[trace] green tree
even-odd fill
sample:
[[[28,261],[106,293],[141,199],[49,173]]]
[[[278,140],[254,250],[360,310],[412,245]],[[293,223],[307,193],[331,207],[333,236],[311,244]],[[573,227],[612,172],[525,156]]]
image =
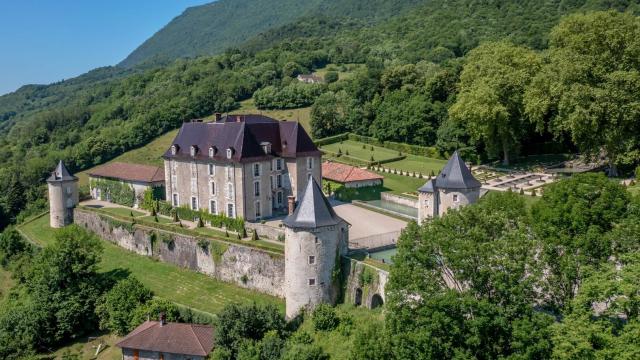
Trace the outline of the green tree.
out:
[[[617,175],[617,165],[621,163],[631,163],[640,159],[638,139],[635,135],[640,133],[640,108],[637,101],[637,95],[640,91],[640,20],[632,14],[610,11],[571,15],[565,18],[551,31],[549,53],[544,66],[532,83],[525,96],[526,114],[541,127],[548,118],[549,128],[557,135],[568,133],[576,145],[585,153],[596,156],[605,151],[610,163],[611,175]]]
[[[134,277],[129,277],[125,279],[118,281],[114,287],[102,296],[96,308],[96,312],[100,320],[100,328],[108,330],[120,336],[124,336],[133,329],[134,325],[132,322],[136,308],[144,304],[151,299],[153,295],[151,291],[146,288]]]
[[[327,304],[320,304],[313,310],[312,315],[312,320],[314,327],[315,331],[329,331],[333,330],[338,326],[340,321],[334,308]]]
[[[324,79],[326,83],[333,83],[339,80],[339,75],[337,72],[333,71],[327,71],[324,76]]]
[[[129,327],[133,329],[147,320],[153,320],[158,321],[161,313],[165,315],[165,320],[169,322],[175,322],[182,320],[181,317],[179,308],[172,302],[168,300],[160,298],[154,298],[138,306],[133,313],[131,318]]]
[[[324,352],[320,346],[313,344],[301,344],[297,343],[288,347],[282,357],[282,360],[326,360],[330,359],[329,355]]]
[[[10,263],[31,250],[31,247],[15,228],[11,227],[6,229],[0,235],[0,265],[6,267]]]
[[[460,78],[460,91],[455,104],[450,108],[449,113],[452,118],[464,122],[471,136],[477,140],[483,140],[491,156],[495,156],[501,152],[504,165],[509,165],[511,153],[517,150],[521,140],[526,133],[528,123],[524,110],[523,97],[527,86],[541,66],[541,59],[534,51],[503,41],[482,44],[468,54],[465,65]]]

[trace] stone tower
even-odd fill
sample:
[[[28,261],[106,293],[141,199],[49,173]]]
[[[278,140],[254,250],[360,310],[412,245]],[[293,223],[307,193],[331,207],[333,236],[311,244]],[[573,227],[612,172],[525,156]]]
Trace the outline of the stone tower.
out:
[[[285,286],[286,314],[287,318],[292,318],[298,315],[301,309],[311,309],[321,303],[327,303],[334,304],[338,295],[339,285],[334,275],[336,267],[339,267],[340,256],[346,252],[348,247],[348,223],[337,215],[322,192],[319,184],[312,176],[306,186],[295,210],[291,198],[290,215],[282,221],[285,228]]]
[[[78,203],[79,199],[77,182],[78,178],[72,175],[65,166],[61,160],[58,165],[47,180],[49,197],[50,211],[50,226],[53,228],[59,228],[73,223],[73,209]]]
[[[456,209],[477,202],[480,196],[481,183],[475,178],[456,150],[445,166],[435,179],[429,179],[419,190],[418,223],[422,223],[424,219],[432,218],[444,215],[450,209]]]

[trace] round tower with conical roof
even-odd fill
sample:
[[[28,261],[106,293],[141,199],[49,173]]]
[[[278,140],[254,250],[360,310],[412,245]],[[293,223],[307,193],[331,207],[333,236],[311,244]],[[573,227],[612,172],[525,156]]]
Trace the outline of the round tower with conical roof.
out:
[[[290,197],[289,216],[282,221],[285,227],[285,286],[286,314],[287,318],[292,318],[298,315],[301,310],[314,308],[318,304],[325,303],[334,304],[337,299],[339,288],[340,255],[346,253],[348,246],[348,223],[337,215],[332,208],[315,179],[311,176],[296,207],[293,203],[294,199]]]
[[[456,150],[445,166],[435,178],[428,181],[419,190],[418,223],[422,223],[426,219],[442,216],[450,209],[457,209],[463,206],[477,202],[480,196],[481,183],[475,178],[470,170],[462,159]]]
[[[78,178],[72,175],[65,166],[61,160],[58,165],[47,180],[48,188],[50,211],[50,226],[53,228],[59,228],[73,223],[73,208],[77,205],[79,200],[78,189]]]

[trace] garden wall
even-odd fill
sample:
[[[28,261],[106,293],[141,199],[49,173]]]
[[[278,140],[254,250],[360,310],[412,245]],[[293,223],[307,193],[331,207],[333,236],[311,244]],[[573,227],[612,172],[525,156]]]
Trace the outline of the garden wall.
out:
[[[94,233],[103,239],[141,255],[152,257],[188,269],[197,271],[223,281],[233,283],[239,286],[282,298],[284,297],[284,255],[276,253],[222,241],[210,240],[153,228],[138,224],[132,225],[118,221],[91,211],[76,208],[74,212],[74,219],[75,223]]]
[[[345,258],[342,270],[347,277],[344,292],[344,302],[348,304],[360,305],[372,308],[379,306],[386,302],[385,289],[388,279],[389,273],[386,271],[353,259]]]

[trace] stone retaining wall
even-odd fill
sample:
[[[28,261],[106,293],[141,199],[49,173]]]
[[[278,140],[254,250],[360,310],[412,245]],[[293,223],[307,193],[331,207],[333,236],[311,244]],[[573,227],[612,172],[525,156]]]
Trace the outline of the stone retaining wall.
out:
[[[245,222],[245,226],[250,236],[249,229],[253,230],[254,228],[257,232],[259,237],[265,237],[274,240],[279,240],[279,237],[283,238],[285,233],[283,228],[279,228],[265,224],[258,223],[254,222]]]
[[[381,200],[406,206],[416,208],[417,210],[418,206],[418,198],[411,198],[394,194],[387,192],[382,192],[381,195]]]
[[[198,239],[192,236],[170,232],[140,225],[136,225],[130,228],[121,225],[119,221],[110,221],[109,217],[89,211],[76,208],[74,212],[74,220],[76,224],[94,233],[101,238],[140,255],[156,257],[160,260],[185,268],[203,273],[223,281],[233,283],[239,286],[282,298],[284,297],[284,255],[236,244],[213,240],[207,244],[198,244]]]
[[[354,304],[358,306],[365,306],[369,308],[377,307],[376,301],[386,302],[385,291],[385,287],[388,280],[389,273],[386,271],[353,259],[345,258],[342,270],[347,276],[344,292],[344,303],[350,304]]]

